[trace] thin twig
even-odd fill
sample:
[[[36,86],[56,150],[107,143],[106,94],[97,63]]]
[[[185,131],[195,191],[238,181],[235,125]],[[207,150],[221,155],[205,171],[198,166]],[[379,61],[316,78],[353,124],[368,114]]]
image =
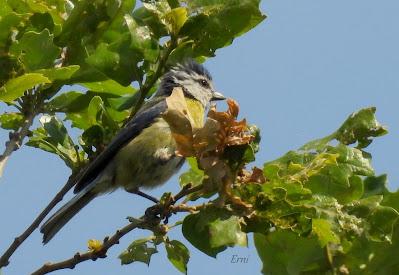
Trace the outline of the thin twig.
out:
[[[56,195],[41,213],[37,217],[32,223],[22,234],[15,238],[13,242],[0,258],[0,267],[8,266],[9,262],[9,259],[17,249],[31,234],[40,224],[43,220],[48,214],[63,198],[66,193],[74,186],[75,182],[75,177],[71,176],[68,181],[60,191]]]
[[[40,268],[31,274],[33,275],[37,275],[46,274],[58,270],[67,268],[72,269],[78,264],[85,261],[90,260],[94,261],[100,258],[105,258],[108,250],[110,248],[114,245],[119,243],[119,240],[125,235],[131,231],[137,228],[143,228],[148,221],[139,219],[127,225],[121,229],[116,231],[114,235],[109,238],[105,238],[103,244],[99,250],[93,250],[82,254],[78,252],[72,257],[66,260],[55,263],[46,263]]]
[[[5,165],[7,161],[13,152],[19,149],[24,139],[28,134],[29,133],[29,129],[33,123],[34,118],[37,114],[36,112],[32,112],[26,117],[24,122],[22,126],[19,131],[14,133],[10,134],[10,139],[6,143],[5,149],[2,155],[0,155],[0,178],[1,178]]]
[[[77,252],[73,257],[56,263],[47,263],[31,274],[34,275],[40,275],[47,274],[54,271],[68,268],[73,269],[78,264],[85,261],[92,260],[94,261],[100,258],[107,258],[107,252],[113,245],[119,244],[119,240],[124,236],[136,228],[147,229],[154,231],[163,231],[163,227],[160,223],[161,219],[152,213],[154,209],[160,205],[156,204],[156,205],[149,207],[141,218],[137,219],[130,218],[130,223],[121,229],[116,231],[116,233],[110,237],[105,237],[102,245],[100,249],[82,253]],[[168,205],[163,205],[165,211],[170,211],[171,213],[184,212],[192,212],[200,209],[205,205],[193,206],[188,206],[184,204],[181,204],[176,206]],[[197,186],[192,188],[184,188],[174,197],[179,199],[187,195],[202,189],[202,186]],[[156,209],[163,213],[162,209]]]
[[[202,209],[206,207],[206,204],[197,205],[195,206],[187,205],[183,203],[175,206],[170,206],[170,212],[174,214],[181,212],[185,212],[194,213],[201,210]]]
[[[16,104],[12,104],[19,110],[24,113],[25,119],[18,132],[10,133],[10,139],[6,143],[5,149],[2,155],[0,155],[0,179],[2,176],[5,165],[12,153],[20,148],[25,137],[29,134],[29,130],[32,125],[35,118],[39,113],[43,112],[43,107],[44,101],[52,96],[58,92],[62,85],[55,85],[43,90],[38,89],[34,91],[28,90],[24,96],[26,97],[26,101],[20,98],[17,99],[17,102],[22,106],[20,107]]]
[[[204,185],[202,184],[192,187],[191,186],[193,185],[189,184],[186,184],[179,193],[174,196],[174,202],[176,202],[182,198],[187,195],[195,192],[200,191],[204,188]]]

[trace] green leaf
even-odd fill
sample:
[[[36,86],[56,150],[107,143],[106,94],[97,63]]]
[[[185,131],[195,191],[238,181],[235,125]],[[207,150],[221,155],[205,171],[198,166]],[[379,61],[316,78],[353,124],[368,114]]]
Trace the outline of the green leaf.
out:
[[[136,90],[131,86],[123,86],[121,85],[117,82],[111,79],[106,79],[108,80],[93,82],[87,82],[81,83],[79,84],[89,89],[94,92],[100,93],[104,93],[116,95],[131,95],[136,93]]]
[[[79,101],[77,105],[71,105],[77,109],[70,108],[67,106],[58,105],[58,107],[63,107],[67,110],[66,114],[66,118],[72,122],[72,126],[85,130],[82,142],[87,146],[92,145],[96,147],[100,146],[101,147],[106,145],[115,135],[119,130],[124,120],[127,116],[129,112],[119,112],[107,106],[107,98],[103,98],[94,94],[76,95],[75,93],[76,98],[71,98],[72,102]],[[96,141],[97,144],[88,144],[89,140]],[[101,135],[97,138],[93,137],[97,134]],[[103,140],[102,144],[97,143],[101,140]],[[90,130],[88,130],[94,126],[98,126]]]
[[[134,10],[133,15],[132,15],[138,25],[148,27],[150,30],[154,38],[158,39],[167,35],[168,35],[168,32],[165,25],[162,21],[161,19],[156,12],[150,9],[145,6],[139,8]]]
[[[254,234],[255,245],[259,255],[263,263],[262,274],[287,274],[291,275],[304,274],[328,274],[327,271],[331,268],[328,262],[325,258],[325,254],[320,246],[319,242],[316,238],[302,237],[288,230],[272,232],[266,235],[258,233]]]
[[[12,41],[11,40],[12,30],[24,25],[24,24],[29,17],[29,15],[27,14],[20,14],[13,12],[11,12],[11,8],[7,11],[2,12],[5,14],[1,15],[0,16],[0,49],[4,51],[4,50],[7,46],[7,44]],[[0,1],[0,7],[6,7],[7,3],[1,3]]]
[[[33,31],[29,31],[23,34],[23,35],[18,41],[18,43],[14,43],[11,47],[10,52],[16,56],[19,56],[23,63],[27,71],[32,71],[49,67],[53,67],[55,63],[55,59],[60,56],[61,49],[53,44],[53,35],[46,29],[45,29],[39,33]]]
[[[184,7],[177,7],[166,13],[165,16],[166,21],[169,28],[170,33],[177,35],[182,27],[184,25],[188,18],[187,13],[188,13],[186,8]]]
[[[4,129],[15,130],[16,130],[19,128],[20,128],[24,121],[24,116],[20,113],[4,113],[0,115],[0,127]]]
[[[247,238],[245,233],[241,231],[241,225],[238,217],[233,215],[224,209],[209,207],[196,214],[193,214],[186,216],[183,222],[182,231],[184,236],[191,244],[204,253],[210,256],[215,257],[220,252],[224,250],[229,246],[232,246],[237,244],[243,246],[247,245]]]
[[[399,271],[399,267],[397,259],[397,252],[399,248],[399,227],[396,225],[393,236],[392,244],[385,242],[371,242],[365,238],[359,238],[353,239],[346,251],[337,255],[334,259],[337,266],[344,264],[347,268],[350,274],[375,274],[379,275],[392,274],[397,274]]]
[[[331,141],[335,138],[335,134],[331,134],[333,135],[330,135],[320,139],[313,140],[307,143],[300,148],[300,150],[308,151],[315,150],[319,152],[323,151],[326,148],[330,141]]]
[[[394,209],[390,207],[386,207],[380,206],[375,209],[368,218],[369,223],[371,228],[368,231],[368,236],[371,240],[376,241],[383,241],[392,242],[392,238],[394,226],[399,218],[399,212]]]
[[[105,143],[104,142],[105,131],[103,127],[99,125],[94,125],[84,131],[81,137],[81,139],[84,145],[89,146],[87,145],[93,146],[97,148]]]
[[[0,88],[0,100],[6,102],[11,102],[16,99],[22,96],[24,92],[35,87],[35,86],[43,84],[52,83],[49,79],[43,75],[38,73],[29,73],[9,80],[5,85]]]
[[[100,96],[95,96],[91,100],[87,110],[88,117],[88,122],[90,125],[94,125],[98,123],[96,122],[101,120],[100,119],[99,116],[102,114],[100,113],[103,109],[103,101]]]
[[[210,1],[204,2],[200,1],[190,2],[188,6],[189,13],[194,15],[189,18],[180,31],[180,36],[184,37],[188,40],[194,40],[193,49],[194,57],[201,56],[213,56],[216,49],[224,47],[231,44],[234,38],[239,36],[253,28],[266,18],[259,10],[259,0],[230,1],[224,0],[219,1]]]
[[[318,153],[313,152],[313,148],[308,151],[303,150],[297,151],[291,151],[282,157],[274,161],[265,164],[264,169],[265,176],[270,179],[277,178],[285,178],[289,180],[296,180],[300,181],[315,194],[327,195],[335,197],[341,202],[349,202],[361,198],[363,195],[364,190],[362,179],[358,176],[373,176],[374,172],[371,164],[369,155],[358,149],[349,147],[342,144],[339,144],[335,147],[326,144],[324,148],[320,147]]]
[[[55,116],[44,115],[40,118],[40,122],[43,126],[34,130],[32,135],[26,145],[38,148],[51,153],[56,154],[66,163],[66,165],[72,169],[74,169],[80,165],[80,155],[78,155],[73,142],[62,122],[58,120]]]
[[[205,175],[203,170],[199,169],[198,164],[196,158],[191,157],[187,158],[186,157],[187,162],[189,165],[190,169],[186,172],[181,174],[179,178],[179,182],[182,187],[185,185],[190,183],[194,186],[200,185],[201,184],[203,180]]]
[[[167,253],[168,258],[171,263],[181,272],[184,274],[187,274],[187,264],[189,260],[190,256],[190,253],[186,246],[180,242],[176,240],[171,240],[173,241],[169,241],[165,242],[165,246]]]
[[[80,66],[76,65],[71,65],[71,66],[55,68],[47,69],[43,69],[35,71],[35,73],[39,73],[43,75],[52,81],[56,80],[60,80],[64,81],[69,80],[72,76],[73,74],[79,70]],[[69,81],[65,82],[68,83],[68,82]]]
[[[363,109],[350,115],[336,133],[336,139],[345,144],[352,144],[358,142],[357,148],[364,148],[368,146],[372,141],[371,137],[376,137],[384,135],[387,133],[387,129],[378,122],[375,117],[376,108],[374,107]]]
[[[230,246],[234,245],[247,246],[247,237],[245,233],[241,231],[241,227],[239,219],[237,216],[232,216],[228,218],[225,217],[221,217],[209,224],[209,233],[211,236],[210,241],[211,247],[215,248],[225,246],[225,245]]]
[[[87,107],[91,100],[94,95],[90,96],[87,95],[80,92],[71,91],[61,94],[54,98],[49,102],[47,103],[46,108],[48,110],[54,112],[77,112],[87,108]]]
[[[327,152],[334,154],[338,154],[337,162],[344,165],[353,173],[358,175],[367,176],[374,176],[374,170],[371,165],[371,160],[370,155],[358,149],[342,145],[339,145],[335,147],[329,147]]]
[[[86,108],[76,112],[69,112],[65,115],[67,119],[72,121],[72,126],[85,130],[91,127],[91,126],[101,124],[104,107],[103,104],[103,100],[98,96],[91,96],[88,106],[86,101],[81,103],[82,105],[86,105]]]
[[[320,243],[321,247],[325,247],[326,245],[331,243],[333,244],[337,244],[341,243],[339,238],[334,232],[331,227],[331,223],[327,220],[323,219],[312,219],[312,232],[317,236]]]
[[[361,149],[366,147],[372,142],[372,138],[384,135],[388,132],[386,128],[379,123],[376,119],[375,114],[376,109],[377,108],[373,107],[362,109],[350,115],[347,119],[337,131],[330,135],[326,137],[312,141],[306,144],[299,149],[304,150],[312,150],[321,151],[327,146],[329,142],[335,139],[346,145],[349,145],[358,142],[357,148]]]
[[[155,41],[152,37],[151,29],[147,26],[141,26],[136,22],[134,18],[129,15],[125,15],[125,20],[129,30],[131,37],[131,48],[142,55],[142,59],[152,63],[155,62],[159,55],[159,46],[156,40]]]
[[[138,67],[138,63],[142,60],[141,55],[130,47],[131,41],[130,35],[126,35],[119,40],[111,44],[104,43],[100,43],[93,54],[86,58],[86,62],[110,78],[111,78],[118,82],[124,86],[130,85],[132,81],[142,79],[143,72]]]
[[[313,173],[306,182],[306,186],[315,193],[332,196],[338,199],[340,202],[345,203],[362,198],[364,191],[363,182],[359,176],[373,176],[374,172],[371,165],[369,156],[365,154],[361,151],[355,148],[351,148],[343,145],[339,145],[336,147],[328,147],[328,152],[334,154],[338,154],[336,160],[336,164],[332,163],[325,166],[317,173]]]
[[[302,273],[323,274],[329,270],[339,271],[348,269],[351,274],[379,274],[374,267],[374,257],[381,263],[381,258],[375,256],[382,248],[389,249],[384,243],[395,242],[395,231],[399,214],[398,193],[390,193],[386,186],[386,179],[384,175],[376,177],[371,164],[371,155],[359,149],[367,146],[366,141],[359,142],[358,148],[353,148],[344,144],[343,140],[333,147],[330,142],[335,138],[339,139],[345,135],[350,136],[358,141],[376,136],[379,125],[375,118],[373,109],[364,109],[351,116],[340,130],[324,138],[309,142],[297,151],[291,151],[279,159],[266,163],[263,172],[268,181],[264,184],[246,184],[235,190],[241,199],[252,205],[255,212],[245,220],[247,232],[260,232],[265,234],[256,245],[264,264],[263,272],[267,274],[298,274]],[[275,242],[277,249],[273,251],[273,238],[283,229],[290,229],[295,239],[287,240],[288,236]],[[291,257],[295,252],[291,242],[305,250],[297,253],[303,258],[298,260],[299,266],[293,266],[296,260]],[[306,245],[311,243],[307,236],[313,236],[312,240],[319,242],[310,247],[308,256]],[[390,267],[385,270],[399,270],[393,264],[383,261]],[[277,243],[285,241],[290,242],[279,247]],[[322,255],[319,260],[311,257],[318,254]],[[367,273],[371,264],[373,272]],[[270,234],[270,228],[277,231]]]
[[[370,196],[387,194],[388,193],[387,184],[387,175],[383,174],[384,175],[376,176],[372,176],[365,178],[364,183],[364,192],[363,197],[368,197]]]
[[[384,195],[383,202],[382,200],[382,205],[388,206],[393,208],[399,211],[399,190],[396,190],[398,191],[392,193],[390,192],[386,192]]]
[[[29,18],[29,22],[32,26],[29,26],[27,30],[31,31],[40,32],[44,30],[45,29],[49,30],[52,33],[54,33],[55,25],[53,21],[53,19],[49,13],[45,12],[46,13],[35,13]],[[59,31],[59,29],[56,30]]]
[[[113,109],[119,111],[130,109],[137,104],[138,101],[140,97],[140,93],[136,93],[132,96],[123,96],[116,98],[110,98],[109,97],[108,102]]]
[[[142,262],[148,265],[149,265],[152,255],[158,252],[155,246],[152,247],[148,246],[148,243],[151,243],[154,238],[153,239],[153,236],[147,238],[136,240],[130,244],[128,248],[119,255],[119,259],[121,260],[121,264],[123,265],[130,264],[134,262]]]

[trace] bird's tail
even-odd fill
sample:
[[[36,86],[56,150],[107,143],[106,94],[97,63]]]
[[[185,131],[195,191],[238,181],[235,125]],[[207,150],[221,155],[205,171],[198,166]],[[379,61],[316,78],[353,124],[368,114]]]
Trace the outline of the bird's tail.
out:
[[[43,242],[44,244],[48,243],[65,224],[71,219],[85,206],[98,195],[93,191],[93,185],[89,184],[91,185],[88,186],[80,192],[68,202],[64,205],[55,213],[41,226],[40,231],[43,235]]]

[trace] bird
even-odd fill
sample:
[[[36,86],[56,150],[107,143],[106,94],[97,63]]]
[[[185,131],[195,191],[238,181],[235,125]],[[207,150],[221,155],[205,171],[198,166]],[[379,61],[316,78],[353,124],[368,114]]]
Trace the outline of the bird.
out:
[[[141,187],[149,189],[163,184],[182,167],[185,159],[175,153],[177,146],[172,134],[171,128],[161,115],[167,110],[166,98],[171,95],[174,88],[180,87],[183,92],[187,105],[187,109],[194,122],[193,128],[202,128],[206,110],[212,101],[226,99],[223,95],[215,90],[211,74],[203,65],[190,59],[172,66],[162,77],[157,91],[126,124],[115,136],[104,150],[94,159],[77,179],[74,190],[75,196],[45,221],[40,229],[43,236],[43,244],[47,243],[84,207],[95,198],[101,195],[112,192],[119,188],[123,188],[128,192],[150,197],[140,191]]]

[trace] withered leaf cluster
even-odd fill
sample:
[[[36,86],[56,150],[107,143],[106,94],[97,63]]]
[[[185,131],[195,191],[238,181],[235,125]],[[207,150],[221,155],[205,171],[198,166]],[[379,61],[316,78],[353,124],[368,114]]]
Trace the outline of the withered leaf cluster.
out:
[[[172,132],[177,144],[177,154],[186,157],[195,157],[199,160],[212,156],[221,156],[227,147],[248,144],[255,138],[250,132],[249,128],[245,119],[238,121],[239,107],[236,101],[229,99],[227,100],[228,110],[223,112],[218,112],[215,105],[211,106],[203,127],[199,128],[194,128],[192,123],[194,119],[188,111],[187,105],[182,91],[179,87],[173,91],[171,96],[167,98],[168,109],[163,115],[164,119],[168,122],[172,130]]]
[[[177,144],[176,154],[185,157],[195,157],[199,166],[205,173],[204,185],[206,190],[217,190],[224,194],[227,186],[235,182],[235,176],[228,164],[225,158],[224,154],[227,149],[232,149],[233,146],[248,145],[255,138],[251,133],[245,119],[238,121],[239,107],[237,102],[231,99],[227,99],[228,111],[217,111],[216,106],[211,106],[205,122],[202,127],[196,128],[199,118],[188,111],[187,104],[183,92],[180,88],[176,88],[166,100],[168,106],[166,112],[164,112],[163,117],[169,124]]]

